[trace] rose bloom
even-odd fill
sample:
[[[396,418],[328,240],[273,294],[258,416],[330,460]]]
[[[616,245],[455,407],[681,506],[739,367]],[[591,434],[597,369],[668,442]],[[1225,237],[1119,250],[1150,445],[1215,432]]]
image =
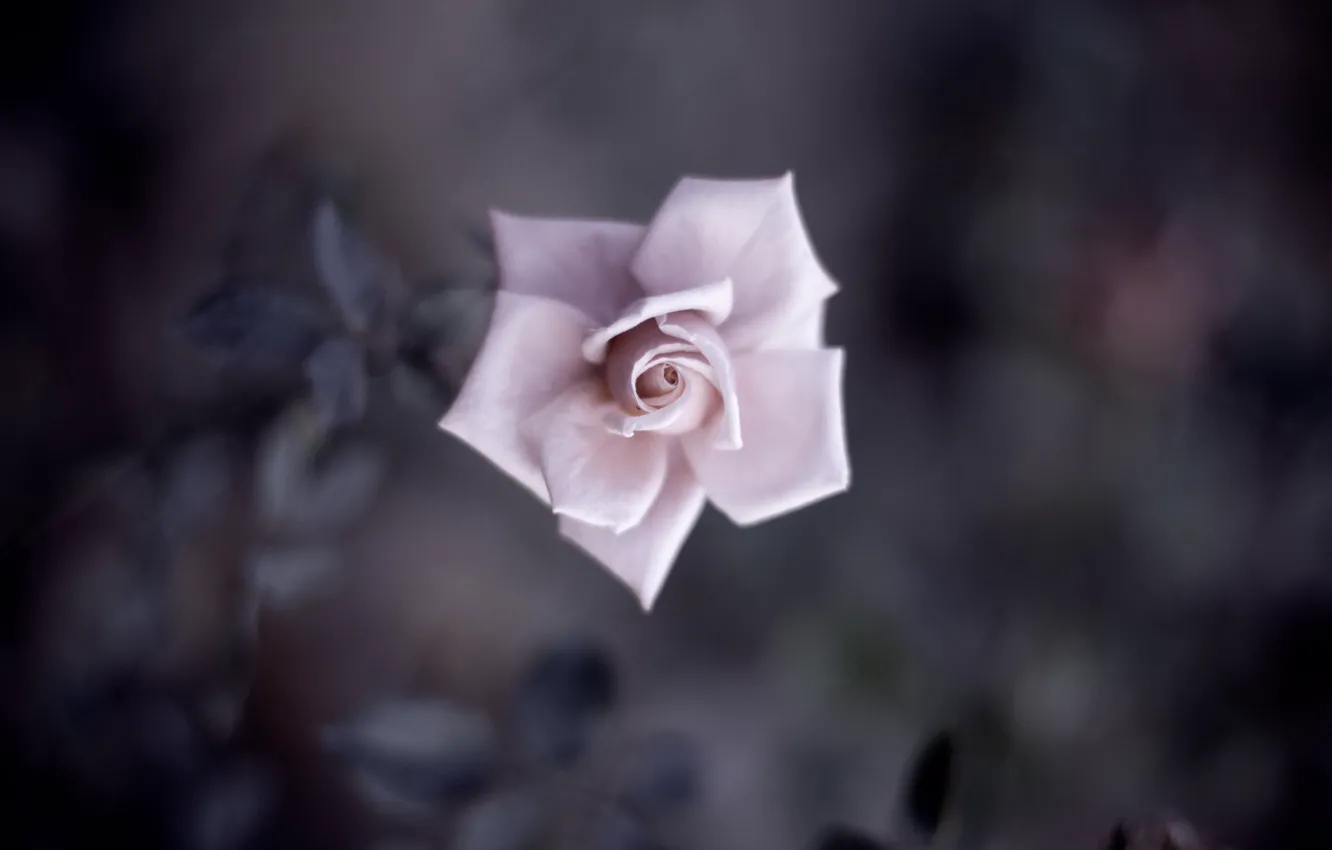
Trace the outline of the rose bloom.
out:
[[[457,399],[440,423],[552,507],[562,534],[608,568],[650,609],[682,544],[708,500],[740,526],[761,522],[845,490],[850,480],[841,399],[844,351],[823,346],[824,302],[838,290],[812,250],[788,174],[778,179],[733,181],[686,178],[679,182],[649,225],[602,221],[540,219],[493,213],[500,285],[490,328]]]

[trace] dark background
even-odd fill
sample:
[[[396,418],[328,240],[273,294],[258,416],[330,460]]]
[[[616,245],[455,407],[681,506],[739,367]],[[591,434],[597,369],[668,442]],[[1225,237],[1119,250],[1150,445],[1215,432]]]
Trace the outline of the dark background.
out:
[[[912,753],[940,728],[958,736],[944,847],[1092,849],[1118,818],[1173,812],[1242,849],[1332,847],[1332,302],[1328,291],[1332,74],[1325,3],[1257,1],[619,0],[49,0],[6,4],[0,12],[0,514],[5,590],[3,681],[8,846],[382,847],[462,847],[455,823],[489,794],[522,792],[552,802],[541,847],[648,847],[613,843],[629,743],[655,730],[683,733],[697,762],[698,800],[658,836],[678,849],[805,848],[830,820],[887,836]],[[487,206],[537,214],[647,219],[679,175],[770,176],[794,169],[811,236],[843,290],[829,307],[829,340],[848,349],[846,405],[855,484],[849,494],[745,532],[709,511],[687,545],[653,615],[557,536],[547,511],[433,424],[442,407],[404,405],[381,386],[349,439],[360,460],[297,530],[266,526],[264,507],[290,470],[273,460],[301,387],[286,378],[218,368],[170,332],[197,301],[236,275],[309,288],[306,204],[315,177],[351,187],[362,222],[415,282],[466,277]],[[352,770],[316,734],[382,700],[423,694],[483,715],[504,741],[523,725],[523,671],[579,633],[598,639],[614,659],[619,696],[579,768],[555,772],[507,755],[493,785],[412,816],[358,794]],[[334,575],[317,594],[262,611],[255,634],[236,624],[246,571],[274,559]],[[583,658],[570,678],[597,692],[605,671]]]

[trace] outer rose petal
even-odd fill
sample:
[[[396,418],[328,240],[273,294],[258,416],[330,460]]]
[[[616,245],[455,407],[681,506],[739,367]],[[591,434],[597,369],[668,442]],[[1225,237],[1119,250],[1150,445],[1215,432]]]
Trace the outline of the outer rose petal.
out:
[[[780,196],[733,265],[732,275],[736,290],[735,307],[729,319],[720,326],[722,336],[733,351],[742,351],[758,348],[777,348],[771,343],[774,337],[805,323],[811,312],[837,292],[837,287],[815,254],[796,201],[792,180],[789,173],[783,182]]]
[[[651,433],[624,437],[608,430],[605,423],[608,407],[615,407],[603,385],[596,379],[568,390],[525,424],[524,431],[536,448],[554,513],[620,533],[638,524],[656,500],[666,479],[668,447],[662,439]]]
[[[632,263],[632,272],[649,294],[665,294],[730,276],[735,288],[735,307],[722,326],[724,337],[734,350],[744,350],[765,344],[767,338],[806,317],[810,309],[836,292],[836,287],[814,254],[796,200],[791,172],[777,179],[736,181],[685,178],[677,184],[653,220]]]
[[[546,502],[549,498],[536,453],[520,432],[522,424],[558,396],[594,374],[594,369],[581,356],[579,347],[588,327],[588,319],[572,307],[546,299],[501,292],[497,294],[491,325],[459,395],[438,425],[455,435]]]
[[[841,396],[844,356],[841,348],[809,351],[769,351],[752,353],[734,362],[737,395],[745,417],[744,447],[736,451],[716,451],[700,439],[685,439],[684,446],[710,500],[735,523],[745,527],[809,505],[848,488],[850,479]]]
[[[599,562],[637,595],[644,610],[650,610],[685,540],[697,521],[705,503],[704,490],[678,451],[672,452],[668,474],[658,500],[638,525],[618,535],[609,530],[588,525],[566,517],[560,520],[561,533]]]
[[[633,303],[610,324],[591,333],[583,344],[583,356],[592,363],[604,362],[608,345],[613,338],[629,331],[646,321],[671,313],[691,311],[701,314],[714,325],[724,321],[731,313],[733,301],[733,286],[731,281],[724,278],[714,282],[657,296],[649,296]]]
[[[523,295],[546,297],[579,309],[598,325],[614,321],[629,304],[642,297],[642,289],[629,275],[629,264],[646,230],[642,225],[605,221],[530,218],[492,211],[491,215],[502,290]]]
[[[811,350],[822,349],[826,346],[824,330],[826,322],[827,302],[822,300],[804,316],[764,341],[762,349],[789,350]]]
[[[677,183],[655,215],[632,262],[631,271],[649,294],[659,295],[690,288],[727,277],[733,264],[768,214],[779,196],[783,182],[790,180],[788,175],[778,179],[732,181],[685,177]]]

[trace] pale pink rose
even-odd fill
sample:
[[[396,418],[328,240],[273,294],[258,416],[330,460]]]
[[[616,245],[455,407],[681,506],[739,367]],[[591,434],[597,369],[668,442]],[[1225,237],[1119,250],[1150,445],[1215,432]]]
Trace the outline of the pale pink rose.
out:
[[[791,174],[771,180],[729,181],[687,178],[678,183],[648,226],[602,221],[540,219],[492,214],[501,281],[489,333],[455,403],[440,423],[554,508],[562,535],[593,556],[636,593],[645,610],[650,609],[684,541],[708,500],[740,526],[758,523],[843,491],[850,485],[841,396],[843,350],[823,347],[824,303],[837,289],[812,249],[797,206]]]

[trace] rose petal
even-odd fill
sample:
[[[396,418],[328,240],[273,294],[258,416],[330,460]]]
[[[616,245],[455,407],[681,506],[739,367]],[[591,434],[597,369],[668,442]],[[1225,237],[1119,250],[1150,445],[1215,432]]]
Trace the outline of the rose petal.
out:
[[[499,292],[488,332],[460,393],[438,425],[458,437],[545,501],[549,498],[535,451],[521,434],[521,424],[567,390],[594,375],[594,369],[582,358],[578,348],[589,324],[587,318],[573,308],[552,300]]]
[[[632,388],[640,408],[646,410],[660,409],[679,398],[685,387],[685,381],[677,366],[668,359],[669,353],[662,353],[653,358],[639,373],[634,380]]]
[[[679,433],[699,427],[718,406],[714,387],[715,373],[711,366],[693,345],[662,331],[657,322],[648,321],[616,337],[608,348],[605,373],[610,393],[618,408],[608,414],[608,427],[625,436],[641,431],[661,431],[667,433]],[[645,371],[655,368],[654,364],[667,364],[676,368],[679,382],[674,390],[659,403],[649,403],[640,397],[637,384]]]
[[[629,273],[629,263],[645,232],[641,225],[607,221],[532,218],[491,211],[501,290],[523,295],[546,297],[579,309],[597,324],[606,324],[618,317],[626,307],[644,294]]]
[[[733,362],[736,393],[745,415],[745,446],[737,451],[717,451],[705,441],[692,436],[684,440],[685,450],[711,501],[737,525],[752,525],[808,505],[848,488],[850,479],[841,396],[844,356],[841,348],[810,351],[767,351],[750,354]]]
[[[720,399],[715,388],[702,371],[682,356],[680,365],[691,372],[679,397],[664,407],[635,415],[622,412],[618,406],[607,411],[604,421],[605,427],[617,434],[627,437],[640,432],[656,432],[669,435],[677,435],[695,431],[721,408]]]
[[[827,300],[818,303],[802,318],[783,328],[766,339],[761,347],[765,349],[784,350],[810,350],[825,348],[825,335],[824,331],[826,322]]]
[[[627,437],[610,432],[605,423],[607,408],[614,405],[601,382],[593,380],[565,392],[525,424],[523,431],[536,448],[554,513],[618,533],[638,524],[658,497],[667,474],[667,445],[651,432]]]
[[[706,429],[707,436],[716,447],[725,450],[739,449],[742,444],[740,408],[736,401],[736,387],[730,355],[716,328],[699,316],[688,313],[678,313],[665,316],[657,320],[662,332],[692,344],[707,360],[712,369],[714,385],[721,399],[722,415],[714,428]]]
[[[650,296],[633,303],[614,322],[589,334],[583,345],[583,356],[590,362],[599,364],[605,360],[607,347],[613,338],[630,331],[643,323],[670,313],[690,311],[699,313],[714,325],[724,321],[731,311],[733,296],[731,280],[721,279],[711,283],[658,296]]]
[[[760,348],[778,348],[774,341],[785,333],[807,325],[812,312],[837,292],[837,286],[823,267],[812,246],[796,200],[792,178],[789,173],[782,183],[775,202],[749,242],[734,261],[732,275],[735,288],[735,307],[727,321],[721,325],[721,333],[730,349],[737,352]]]
[[[677,184],[653,220],[632,263],[632,272],[649,294],[666,294],[728,277],[734,284],[734,308],[723,325],[723,335],[733,350],[744,350],[764,344],[770,336],[807,317],[811,308],[837,291],[835,285],[815,256],[797,204],[791,172],[777,179],[734,181],[686,178]]]
[[[669,359],[671,355],[678,355],[693,351],[692,347],[678,339],[664,334],[655,322],[645,322],[616,337],[607,348],[605,363],[606,380],[612,396],[626,412],[636,410],[645,411],[649,409],[640,398],[637,385],[640,375],[660,358]]]
[[[685,177],[676,184],[654,217],[632,262],[631,271],[649,295],[659,295],[691,288],[727,277],[735,260],[746,246],[779,197],[788,175],[777,179],[731,181]]]
[[[561,533],[595,559],[635,593],[645,611],[651,609],[680,550],[702,511],[705,500],[703,489],[677,449],[671,457],[667,476],[658,499],[640,523],[620,534],[566,518],[560,520]]]

